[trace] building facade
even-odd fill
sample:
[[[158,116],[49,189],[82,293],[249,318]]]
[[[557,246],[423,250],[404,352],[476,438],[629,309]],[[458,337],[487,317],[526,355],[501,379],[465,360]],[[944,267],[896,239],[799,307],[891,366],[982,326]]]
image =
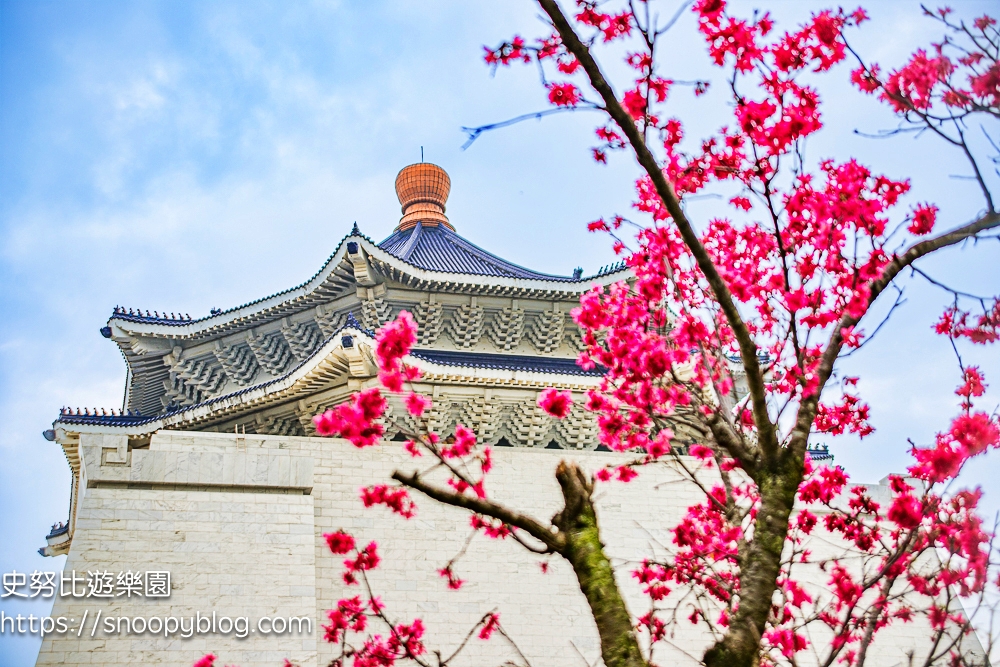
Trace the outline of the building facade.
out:
[[[209,650],[229,665],[280,665],[285,657],[300,665],[326,665],[334,652],[321,639],[325,612],[351,591],[340,581],[341,562],[327,550],[322,534],[340,528],[379,543],[384,562],[371,576],[377,592],[398,620],[425,619],[429,644],[449,653],[483,614],[497,610],[517,649],[499,639],[471,643],[458,664],[495,664],[527,657],[533,665],[574,665],[599,663],[598,633],[570,569],[554,560],[546,574],[536,557],[513,543],[474,540],[456,568],[467,582],[460,591],[448,591],[436,570],[459,552],[469,535],[468,518],[452,508],[420,501],[417,517],[408,521],[359,503],[358,488],[386,481],[394,470],[412,466],[397,440],[417,427],[401,404],[390,401],[383,444],[362,451],[341,440],[316,437],[312,417],[376,382],[373,330],[407,309],[419,323],[419,342],[408,361],[423,373],[416,389],[434,398],[429,424],[440,433],[464,423],[495,448],[496,470],[489,479],[494,497],[544,518],[559,510],[559,491],[552,475],[557,461],[569,456],[594,469],[618,456],[597,447],[596,422],[576,404],[568,419],[553,421],[536,405],[539,391],[551,386],[581,394],[601,378],[574,363],[583,341],[568,313],[585,290],[629,277],[621,264],[590,275],[555,276],[532,271],[498,258],[460,237],[445,212],[451,180],[441,168],[423,162],[403,169],[395,181],[403,215],[391,236],[377,244],[354,227],[319,272],[299,287],[200,319],[117,307],[101,333],[120,348],[129,371],[124,411],[63,410],[45,436],[63,447],[74,482],[68,520],[47,535],[44,555],[68,554],[65,571],[77,575],[170,572],[170,595],[57,596],[52,616],[90,620],[77,631],[46,636],[37,664],[188,665]],[[598,499],[600,520],[634,614],[646,611],[626,564],[642,558],[701,496],[697,488],[680,485],[669,471],[651,471],[640,484],[609,486]],[[882,634],[868,664],[902,665],[928,629],[918,622]],[[695,626],[656,657],[660,665],[697,656],[711,638]],[[164,619],[201,619],[215,614],[211,632],[167,632]],[[309,619],[310,631],[273,632],[274,620]],[[244,638],[231,621],[242,617],[249,623]],[[160,618],[160,632],[145,626]],[[229,617],[229,633],[217,623]]]

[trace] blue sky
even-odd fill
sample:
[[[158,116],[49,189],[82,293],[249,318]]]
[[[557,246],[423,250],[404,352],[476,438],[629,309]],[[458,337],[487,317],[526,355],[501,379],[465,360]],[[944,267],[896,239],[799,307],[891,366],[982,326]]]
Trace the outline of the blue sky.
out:
[[[392,183],[398,170],[424,154],[449,172],[454,183],[447,213],[462,235],[505,258],[547,272],[568,273],[580,265],[589,273],[614,259],[607,239],[586,233],[585,223],[601,215],[629,211],[636,165],[625,155],[604,168],[588,158],[595,115],[577,114],[533,121],[484,136],[464,152],[462,128],[545,108],[544,94],[530,68],[491,74],[481,61],[482,48],[518,31],[538,34],[537,11],[529,1],[437,0],[382,2],[61,2],[0,0],[0,420],[0,572],[58,569],[64,561],[35,555],[50,524],[66,517],[70,475],[59,447],[41,439],[61,405],[120,407],[126,370],[117,348],[98,334],[115,305],[206,315],[211,307],[231,307],[297,284],[313,273],[357,220],[363,232],[380,241],[400,218]],[[844,367],[861,373],[878,432],[864,441],[829,441],[839,462],[859,481],[874,481],[906,465],[907,438],[927,443],[955,411],[957,373],[950,348],[928,330],[948,298],[921,283],[907,283],[907,303],[875,340]],[[873,141],[852,133],[893,127],[893,120],[878,104],[850,90],[843,66],[821,88],[829,128],[808,147],[812,158],[855,156],[879,171],[913,180],[915,201],[936,201],[948,227],[972,218],[981,206],[959,159],[930,137]],[[863,53],[888,65],[899,63],[909,50],[938,36],[935,25],[919,16],[919,3],[878,1],[869,8],[874,19],[853,39]],[[950,252],[925,263],[925,269],[970,291],[996,293],[1000,288],[996,245]],[[669,77],[718,79],[687,15],[671,32]],[[721,86],[696,102],[685,89],[675,92],[673,113],[688,121],[691,137],[727,122]],[[33,664],[37,641],[2,637],[0,666]],[[736,2],[741,9],[767,6],[785,27],[824,3]],[[979,465],[968,483],[982,483],[1000,508],[996,463]],[[995,348],[972,355],[992,378],[994,405],[1000,380],[1000,358]],[[981,13],[990,3],[956,3],[963,15]],[[708,217],[716,202],[692,204],[693,216]],[[19,605],[21,613],[42,611],[41,605]]]

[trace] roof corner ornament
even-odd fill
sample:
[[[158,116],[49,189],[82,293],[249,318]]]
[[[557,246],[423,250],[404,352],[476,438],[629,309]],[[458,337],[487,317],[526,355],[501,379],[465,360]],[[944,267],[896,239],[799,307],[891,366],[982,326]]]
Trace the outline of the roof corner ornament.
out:
[[[363,236],[360,230],[356,221],[355,221],[352,229],[350,235],[353,236],[359,237]]]
[[[395,183],[396,194],[402,207],[403,215],[396,230],[407,230],[416,226],[418,222],[427,227],[442,225],[454,231],[454,228],[445,214],[445,205],[449,195],[451,185],[450,178],[444,169],[431,163],[421,162],[404,167],[397,176]]]

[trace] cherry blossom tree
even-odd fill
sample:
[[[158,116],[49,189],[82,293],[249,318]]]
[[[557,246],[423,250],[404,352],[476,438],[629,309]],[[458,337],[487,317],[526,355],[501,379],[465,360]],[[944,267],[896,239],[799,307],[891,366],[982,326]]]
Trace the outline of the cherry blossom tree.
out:
[[[862,666],[875,636],[887,626],[924,616],[932,631],[921,658],[928,664],[963,664],[972,624],[959,603],[979,603],[997,574],[991,565],[993,531],[976,515],[980,491],[959,488],[954,481],[969,461],[1000,445],[1000,420],[980,405],[986,386],[985,372],[958,355],[957,340],[984,347],[1000,339],[1000,301],[951,289],[920,266],[922,257],[972,243],[997,243],[1000,220],[989,184],[1000,154],[995,142],[1000,111],[1000,32],[990,16],[962,19],[946,9],[925,13],[941,27],[941,42],[916,49],[904,64],[882,68],[851,47],[850,35],[869,18],[862,9],[817,11],[805,24],[780,30],[768,12],[739,17],[721,0],[698,0],[689,8],[730,97],[732,117],[725,126],[693,143],[669,104],[681,82],[669,78],[661,44],[671,24],[644,0],[613,2],[537,0],[546,20],[541,38],[513,37],[484,54],[491,68],[527,63],[538,69],[553,113],[587,109],[601,113],[593,159],[605,163],[614,152],[630,153],[641,168],[634,205],[646,222],[615,216],[590,223],[591,230],[610,233],[633,278],[587,292],[571,315],[585,333],[579,364],[607,370],[600,385],[585,397],[604,446],[626,455],[594,472],[564,460],[554,472],[565,506],[549,521],[495,501],[487,493],[492,454],[465,425],[448,434],[413,432],[404,446],[423,471],[398,470],[387,483],[364,489],[361,500],[411,518],[419,496],[469,511],[472,528],[491,538],[515,540],[532,553],[560,556],[570,564],[593,614],[606,667],[652,665],[657,643],[679,624],[704,624],[715,638],[701,659],[707,665],[791,664],[808,648],[818,651],[820,664]],[[908,476],[891,477],[889,501],[875,499],[837,467],[814,465],[807,451],[816,435],[873,432],[857,379],[840,371],[841,361],[878,331],[872,307],[894,294],[903,275],[916,275],[949,292],[952,302],[934,327],[956,350],[958,411],[929,447],[914,447]],[[911,193],[907,178],[882,175],[855,160],[812,159],[805,141],[823,129],[820,91],[809,82],[840,75],[834,66],[847,61],[855,88],[882,101],[899,118],[897,132],[922,131],[928,144],[962,153],[983,197],[976,220],[940,220],[931,193]],[[649,600],[649,610],[628,610],[602,542],[593,496],[596,485],[629,482],[649,466],[670,466],[705,494],[672,529],[674,542],[633,569]],[[326,638],[341,648],[337,664],[388,665],[406,659],[430,667],[452,658],[428,658],[421,619],[394,621],[370,587],[365,573],[380,563],[376,543],[359,546],[347,532],[326,535],[332,552],[345,558],[344,581],[363,590],[331,610]],[[367,448],[382,437],[387,392],[402,394],[409,412],[420,421],[432,402],[412,389],[419,373],[404,361],[416,338],[416,323],[405,311],[376,336],[380,384],[315,419],[318,431]],[[724,194],[729,215],[692,220],[684,200],[708,193]],[[565,418],[574,399],[569,393],[548,389],[538,402],[553,418]],[[808,541],[820,530],[843,546],[841,556],[814,557]],[[632,76],[613,85],[600,59],[623,53]],[[496,613],[475,622],[466,640],[505,634]],[[829,584],[826,596],[811,595],[801,582],[811,567]],[[454,561],[441,565],[443,586],[462,586]],[[428,480],[429,470],[447,473],[447,486]],[[687,82],[699,96],[710,82]],[[470,129],[471,140],[498,125]]]

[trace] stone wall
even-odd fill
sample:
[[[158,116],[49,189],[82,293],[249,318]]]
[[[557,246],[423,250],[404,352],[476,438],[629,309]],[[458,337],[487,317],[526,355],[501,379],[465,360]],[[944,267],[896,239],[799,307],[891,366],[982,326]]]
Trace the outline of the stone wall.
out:
[[[384,560],[370,578],[392,617],[403,623],[420,616],[428,626],[427,644],[448,656],[482,615],[494,610],[531,665],[563,667],[600,664],[597,632],[571,570],[558,558],[551,558],[548,574],[541,571],[540,560],[511,541],[494,542],[478,535],[454,570],[467,582],[459,591],[450,591],[436,571],[458,553],[470,532],[467,514],[418,498],[418,515],[407,522],[382,508],[364,509],[357,497],[361,486],[386,481],[393,470],[416,465],[395,442],[359,451],[340,439],[175,432],[155,433],[148,449],[128,450],[123,437],[83,435],[81,446],[83,461],[81,497],[67,570],[169,570],[174,590],[167,600],[58,598],[51,614],[80,619],[83,613],[119,616],[192,616],[197,613],[249,617],[251,629],[261,616],[312,616],[313,634],[237,638],[206,634],[189,639],[103,635],[54,635],[45,639],[37,664],[189,665],[208,650],[217,653],[225,664],[278,667],[286,657],[303,666],[327,665],[333,653],[321,636],[325,613],[339,598],[361,592],[341,583],[342,561],[328,552],[321,534],[343,527],[362,541],[377,540]],[[603,533],[633,613],[645,613],[644,600],[627,567],[670,541],[669,529],[701,494],[663,468],[646,472],[635,483],[602,485],[597,494]],[[559,458],[570,456],[592,469],[614,460],[614,454],[497,447],[487,487],[493,497],[545,520],[558,510],[560,496],[552,473]],[[928,628],[919,621],[886,629],[870,652],[868,664],[888,667],[908,663],[907,653],[926,644]],[[682,632],[653,656],[657,664],[692,664],[711,638],[685,621]],[[498,665],[517,654],[496,635],[488,643],[473,638],[458,665]],[[829,576],[816,571],[811,586],[819,594]],[[818,543],[817,550],[838,548]]]

